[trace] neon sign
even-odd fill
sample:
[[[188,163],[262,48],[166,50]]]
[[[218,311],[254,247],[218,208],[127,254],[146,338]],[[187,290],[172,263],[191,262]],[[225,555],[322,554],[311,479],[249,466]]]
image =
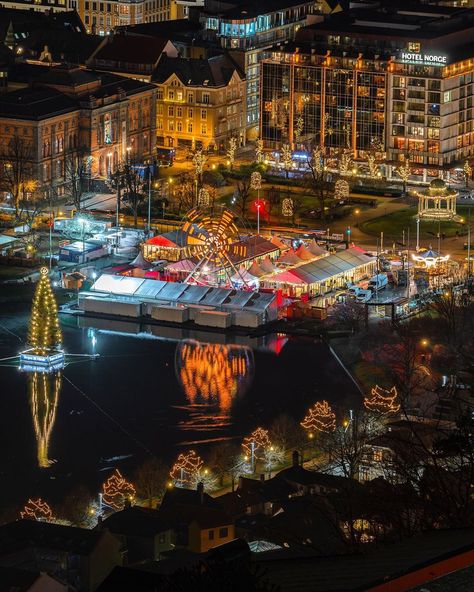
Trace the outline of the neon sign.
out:
[[[447,55],[440,55],[423,53],[407,52],[401,52],[400,59],[401,63],[414,64],[418,64],[426,66],[445,66],[447,63]]]

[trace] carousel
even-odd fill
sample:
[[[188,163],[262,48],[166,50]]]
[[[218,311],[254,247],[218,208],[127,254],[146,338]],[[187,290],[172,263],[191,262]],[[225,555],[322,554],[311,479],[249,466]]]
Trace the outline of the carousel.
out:
[[[436,251],[435,252],[430,245],[429,249],[421,249],[416,253],[412,254],[412,258],[416,267],[429,271],[433,271],[446,264],[449,259],[449,255],[442,255]]]

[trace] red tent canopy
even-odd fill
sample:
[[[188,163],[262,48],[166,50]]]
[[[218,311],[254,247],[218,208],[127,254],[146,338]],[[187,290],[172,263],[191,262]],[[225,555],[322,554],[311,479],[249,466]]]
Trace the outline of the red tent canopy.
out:
[[[147,239],[146,244],[159,246],[168,247],[173,247],[177,246],[176,244],[167,238],[161,235],[160,235]]]

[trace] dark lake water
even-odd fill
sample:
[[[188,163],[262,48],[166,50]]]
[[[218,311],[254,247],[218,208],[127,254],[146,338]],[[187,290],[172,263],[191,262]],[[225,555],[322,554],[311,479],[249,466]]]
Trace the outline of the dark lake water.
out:
[[[24,348],[29,312],[24,306],[2,307],[0,314],[0,445],[2,452],[0,506],[22,503],[30,496],[40,495],[52,500],[59,499],[76,484],[84,484],[97,491],[112,467],[118,467],[128,476],[146,457],[156,456],[171,464],[179,452],[191,447],[202,453],[214,442],[228,438],[240,439],[259,425],[268,426],[276,415],[286,413],[299,420],[315,400],[324,398],[345,410],[359,398],[355,387],[326,346],[317,339],[271,335],[252,341],[245,337],[233,337],[210,333],[187,333],[174,329],[61,316],[65,350],[69,354],[67,366],[58,375],[40,376],[19,371],[16,361],[6,360]],[[79,355],[92,353],[101,354],[95,360]]]

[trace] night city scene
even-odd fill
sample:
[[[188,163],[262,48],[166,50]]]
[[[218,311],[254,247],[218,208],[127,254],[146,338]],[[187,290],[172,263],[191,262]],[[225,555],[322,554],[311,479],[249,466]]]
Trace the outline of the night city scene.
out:
[[[128,0],[3,0],[0,7],[0,402],[0,592],[473,592],[474,579],[474,2],[470,0]]]

